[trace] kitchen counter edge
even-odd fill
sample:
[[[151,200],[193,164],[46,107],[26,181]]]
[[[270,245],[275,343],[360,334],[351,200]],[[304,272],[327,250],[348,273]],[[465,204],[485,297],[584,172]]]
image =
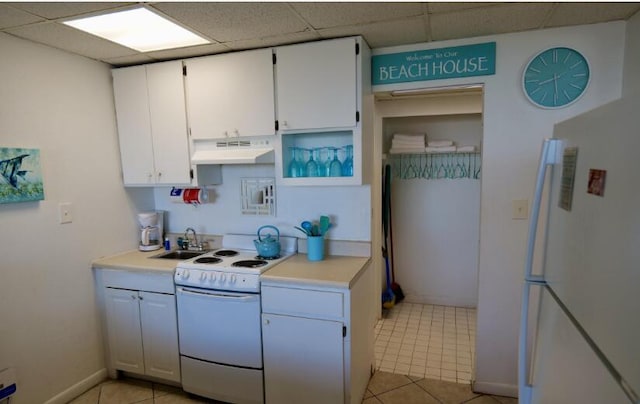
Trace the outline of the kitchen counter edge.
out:
[[[161,249],[147,252],[136,250],[128,251],[110,256],[102,257],[92,261],[92,269],[116,269],[132,271],[157,272],[164,273],[173,273],[179,261],[170,259],[153,259],[152,257],[167,252]]]
[[[340,289],[350,289],[371,262],[371,257],[337,256],[327,256],[321,261],[309,261],[306,254],[297,254],[263,273],[261,277],[261,284],[265,286],[279,286],[318,287],[326,287]]]

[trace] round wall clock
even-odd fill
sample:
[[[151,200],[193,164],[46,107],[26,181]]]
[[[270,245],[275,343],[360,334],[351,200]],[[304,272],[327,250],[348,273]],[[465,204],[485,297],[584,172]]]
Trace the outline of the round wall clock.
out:
[[[534,56],[525,68],[522,81],[524,93],[531,102],[539,107],[551,109],[565,107],[575,102],[584,94],[590,79],[590,69],[587,61],[583,55],[574,49],[563,47],[555,47],[543,51]]]

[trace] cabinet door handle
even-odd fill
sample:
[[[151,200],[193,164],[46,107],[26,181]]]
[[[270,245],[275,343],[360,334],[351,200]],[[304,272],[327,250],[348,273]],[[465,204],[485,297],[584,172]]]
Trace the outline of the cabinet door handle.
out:
[[[132,299],[135,300],[136,299],[136,295],[131,295]]]
[[[270,324],[270,320],[266,319],[265,318],[264,323],[265,325],[269,325]]]
[[[143,297],[141,296],[138,297],[139,300],[143,300]]]

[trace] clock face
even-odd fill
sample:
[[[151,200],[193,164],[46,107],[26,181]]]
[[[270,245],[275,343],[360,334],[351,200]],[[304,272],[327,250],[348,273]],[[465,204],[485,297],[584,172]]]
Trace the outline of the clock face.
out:
[[[590,70],[587,60],[578,52],[572,49],[564,47],[554,47],[546,50],[534,56],[525,69],[523,77],[523,89],[529,100],[537,106],[550,109],[564,107],[576,101],[584,94],[590,79]]]

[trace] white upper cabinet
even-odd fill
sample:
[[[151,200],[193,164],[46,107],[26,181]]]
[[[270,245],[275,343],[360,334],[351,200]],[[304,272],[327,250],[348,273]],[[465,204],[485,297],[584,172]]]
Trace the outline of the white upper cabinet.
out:
[[[372,142],[364,140],[373,133],[372,102],[370,79],[370,49],[360,36],[285,46],[275,48],[276,56],[276,93],[280,141],[275,158],[276,180],[279,185],[306,186],[362,185],[370,182],[370,171]]]
[[[192,139],[222,139],[252,136],[275,135],[275,122],[273,58],[271,49],[261,49],[185,60],[187,105],[190,132]]]
[[[356,126],[357,100],[356,61],[356,38],[339,39],[285,46],[275,48],[277,60],[276,65],[276,87],[279,129],[283,131],[346,127]]]
[[[123,175],[125,185],[189,185],[191,181],[190,172],[189,143],[187,132],[183,78],[182,73],[182,61],[173,61],[142,66],[114,69],[112,72]]]

